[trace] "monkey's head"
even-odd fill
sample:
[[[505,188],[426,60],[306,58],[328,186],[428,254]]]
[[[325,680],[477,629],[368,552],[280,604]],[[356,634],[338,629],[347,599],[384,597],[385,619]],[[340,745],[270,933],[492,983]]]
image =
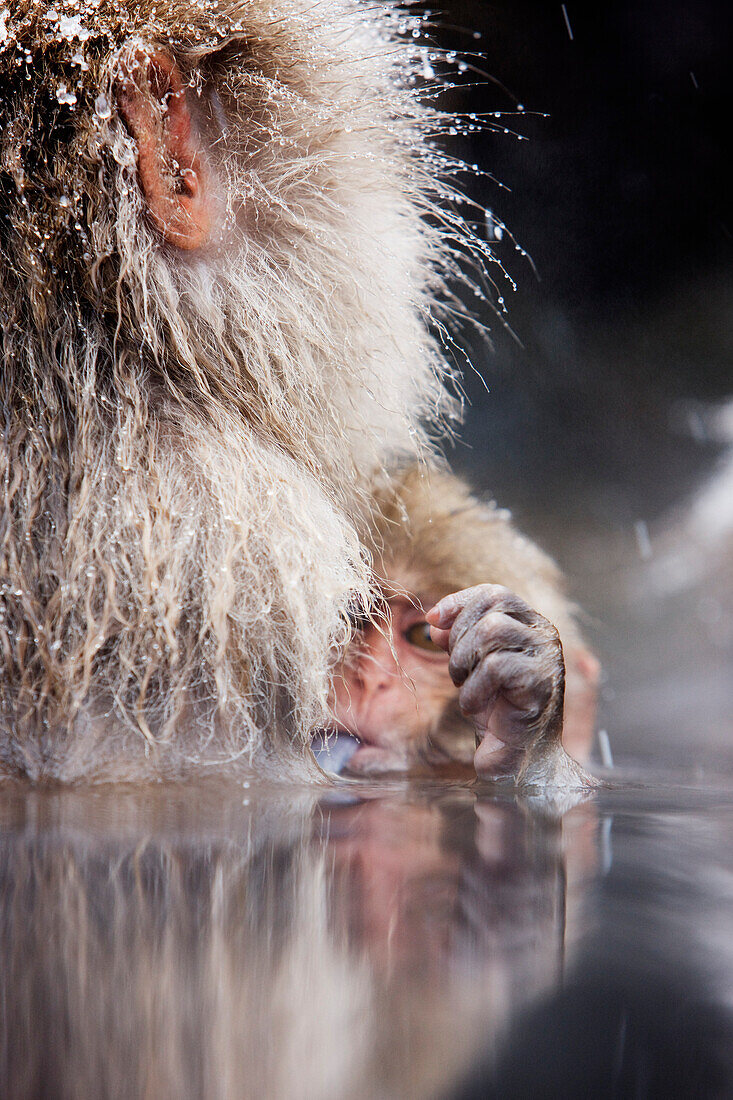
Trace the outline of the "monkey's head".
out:
[[[436,601],[424,595],[401,593],[389,597],[385,617],[366,624],[347,651],[333,679],[331,705],[337,732],[358,739],[359,745],[347,759],[348,772],[355,775],[378,774],[386,772],[418,772],[426,766],[432,772],[436,765],[450,763],[472,765],[475,749],[473,728],[462,719],[455,703],[457,692],[450,677],[447,654],[432,642],[425,614]],[[437,749],[436,736],[446,739],[446,715],[454,710],[458,721],[451,726],[448,752]]]
[[[561,572],[548,556],[516,530],[508,512],[478,501],[462,481],[438,470],[425,471],[413,466],[394,477],[378,496],[379,516],[371,535],[374,558],[388,612],[363,623],[334,680],[332,704],[337,729],[358,737],[362,743],[347,765],[356,774],[414,770],[450,762],[471,767],[475,751],[474,725],[462,716],[446,652],[433,643],[425,616],[428,610],[447,594],[485,582],[507,585],[557,624],[569,653],[590,662],[594,659],[583,648],[571,604],[564,593]]]
[[[438,383],[444,370],[425,321],[441,284],[440,235],[421,217],[433,205],[436,156],[424,143],[431,116],[415,97],[413,72],[403,50],[391,53],[389,21],[371,22],[348,0],[320,3],[250,0],[246,3],[101,1],[85,7],[73,0],[50,4],[20,0],[2,13],[0,52],[0,241],[4,259],[0,297],[5,333],[4,359],[26,369],[18,390],[56,383],[59,399],[77,405],[91,384],[101,413],[138,388],[145,403],[193,405],[211,418],[234,411],[353,502],[353,485],[392,453],[413,452],[425,420],[434,423],[450,407]]]

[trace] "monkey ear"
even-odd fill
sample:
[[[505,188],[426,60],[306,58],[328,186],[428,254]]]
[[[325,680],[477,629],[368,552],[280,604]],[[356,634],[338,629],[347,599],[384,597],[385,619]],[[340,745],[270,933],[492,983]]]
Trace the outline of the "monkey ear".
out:
[[[205,244],[211,234],[216,206],[212,174],[194,127],[181,75],[173,59],[162,51],[148,53],[138,49],[122,66],[116,85],[116,94],[119,111],[138,147],[138,172],[140,184],[154,222],[167,242],[185,250],[195,250]]]

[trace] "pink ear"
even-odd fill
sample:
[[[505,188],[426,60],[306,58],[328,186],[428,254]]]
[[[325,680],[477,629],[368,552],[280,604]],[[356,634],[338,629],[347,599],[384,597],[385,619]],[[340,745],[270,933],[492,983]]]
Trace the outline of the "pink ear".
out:
[[[202,148],[195,132],[181,75],[173,59],[161,51],[148,53],[140,50],[125,64],[116,84],[117,101],[120,113],[138,146],[138,172],[141,187],[147,201],[151,217],[167,242],[181,249],[194,250],[205,244],[211,234],[215,206],[211,174]]]

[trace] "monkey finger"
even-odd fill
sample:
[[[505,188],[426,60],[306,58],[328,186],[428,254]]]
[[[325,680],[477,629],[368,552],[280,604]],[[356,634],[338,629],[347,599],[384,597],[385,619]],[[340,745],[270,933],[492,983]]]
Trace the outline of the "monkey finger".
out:
[[[555,688],[555,679],[547,670],[543,662],[537,662],[536,657],[527,654],[503,650],[486,655],[461,687],[459,694],[459,705],[464,713],[474,716],[493,708],[499,696],[503,696],[507,703],[517,712],[517,716],[523,723],[535,720],[547,706]]]
[[[426,619],[431,626],[443,629],[449,629],[457,616],[465,605],[465,598],[473,589],[467,589],[445,596],[426,612]]]
[[[449,671],[454,682],[458,685],[463,683],[483,657],[492,652],[505,649],[521,652],[544,642],[532,628],[519,622],[504,612],[492,611],[485,614],[470,628],[466,630],[450,649]]]
[[[499,601],[507,601],[507,608],[510,603],[516,603],[518,611],[531,611],[528,605],[503,585],[481,584],[445,596],[427,612],[426,619],[432,625],[449,630],[460,613],[469,608],[475,608],[477,616],[481,614],[480,604],[486,611]]]
[[[430,628],[430,634],[432,642],[436,645],[447,652],[449,647],[450,631],[431,625]]]
[[[541,629],[549,635],[556,636],[555,627],[506,587],[495,585],[483,585],[467,591],[473,594],[456,617],[450,629],[450,645],[451,651],[461,637],[489,612],[502,612],[516,621],[525,625]]]

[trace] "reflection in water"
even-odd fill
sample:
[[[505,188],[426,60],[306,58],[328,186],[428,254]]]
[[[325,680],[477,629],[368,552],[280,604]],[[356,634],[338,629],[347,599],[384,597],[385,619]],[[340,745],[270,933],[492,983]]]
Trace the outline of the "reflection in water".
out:
[[[470,790],[371,792],[351,804],[317,805],[306,792],[298,805],[290,791],[242,795],[242,790],[214,788],[195,792],[182,788],[139,795],[4,792],[0,899],[2,922],[2,1075],[11,1096],[306,1097],[429,1095],[441,1091],[514,1009],[554,979],[562,960],[566,907],[561,825],[534,818],[512,802],[479,802]]]
[[[505,1037],[524,1037],[538,1005],[551,1005],[592,948],[596,967],[611,967],[629,930],[628,887],[639,879],[638,854],[630,831],[629,868],[602,848],[611,844],[594,801],[560,814],[458,785],[353,787],[347,799],[317,802],[313,792],[205,785],[147,790],[42,793],[6,787],[0,795],[0,1007],[0,1091],[4,1097],[309,1098],[447,1096],[474,1063],[490,1074],[518,1049]],[[645,899],[657,955],[646,960],[652,976],[665,957],[656,906],[669,900],[659,886],[663,859]],[[601,899],[616,874],[624,886],[613,904]],[[721,910],[714,928],[718,943],[727,931]],[[622,806],[621,823],[638,819]],[[603,929],[606,909],[616,934]],[[555,1034],[545,1020],[542,1035]]]
[[[563,981],[514,1021],[497,1059],[484,1059],[452,1094],[453,1100],[485,1100],[533,1097],[704,1098],[733,1096],[731,1007],[733,1000],[733,853],[730,846],[733,808],[729,790],[705,792],[680,789],[664,794],[658,790],[615,792],[607,800],[612,809],[612,861],[603,880],[594,883],[594,915]]]

